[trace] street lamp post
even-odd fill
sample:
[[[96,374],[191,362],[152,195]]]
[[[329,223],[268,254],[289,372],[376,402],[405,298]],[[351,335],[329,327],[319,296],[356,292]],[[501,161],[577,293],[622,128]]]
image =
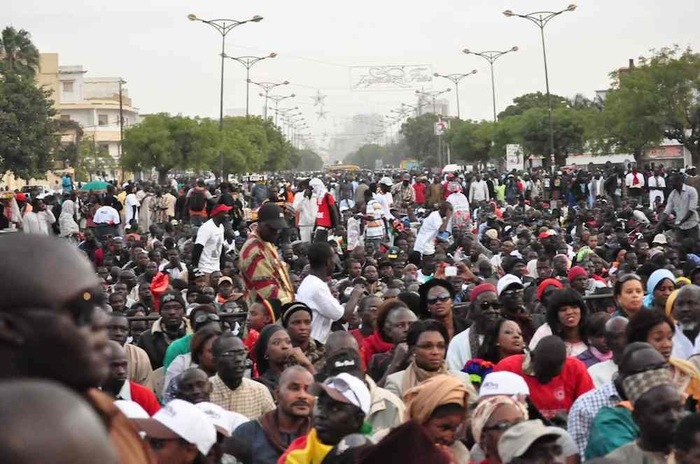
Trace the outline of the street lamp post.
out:
[[[264,119],[267,120],[268,110],[268,95],[271,90],[279,86],[287,85],[291,82],[287,81],[278,83],[266,82],[256,82],[249,79],[248,82],[258,86],[263,90],[265,99],[264,112]]]
[[[546,51],[544,31],[544,27],[555,17],[565,12],[573,11],[578,7],[574,4],[570,4],[564,9],[556,12],[548,11],[541,11],[525,14],[519,14],[507,9],[503,14],[507,17],[517,17],[527,19],[540,28],[544,66],[547,98],[549,121],[549,133],[550,156],[554,156],[554,131],[552,115],[552,107],[549,83]]]
[[[493,51],[475,52],[468,49],[464,49],[462,53],[478,56],[485,59],[489,63],[490,67],[491,78],[493,113],[493,118],[495,123],[497,119],[496,104],[495,86],[494,69],[494,64],[497,59],[508,53],[518,51],[518,47],[515,46],[510,49],[505,51]]]
[[[476,68],[470,72],[465,74],[453,74],[443,75],[438,73],[434,73],[433,76],[447,79],[452,82],[455,86],[456,95],[457,111],[457,118],[461,119],[460,107],[459,88],[459,82],[466,77],[477,73]]]
[[[208,25],[215,29],[222,36],[221,61],[220,92],[220,107],[219,130],[223,131],[223,107],[224,85],[224,75],[225,63],[224,59],[226,55],[225,50],[225,39],[229,32],[240,25],[251,22],[260,22],[263,18],[257,15],[247,20],[219,19],[206,20],[199,18],[194,14],[190,14],[186,17],[191,21],[198,21]],[[220,175],[223,181],[224,171],[223,150],[220,150]]]
[[[252,66],[261,61],[270,58],[275,58],[278,54],[273,52],[266,56],[261,57],[251,56],[247,56],[233,57],[228,55],[224,55],[224,57],[235,61],[243,65],[246,69],[246,117],[249,117],[249,97],[250,75],[250,70]]]
[[[433,106],[433,113],[437,115],[436,104],[436,99],[441,95],[450,92],[452,88],[448,88],[442,91],[424,91],[416,90],[415,92],[419,97],[419,101],[421,97],[431,98]],[[419,102],[419,107],[421,106]]]
[[[264,96],[266,99],[272,100],[275,104],[275,126],[277,126],[278,122],[278,107],[280,102],[286,99],[290,98],[294,98],[296,95],[293,93],[289,95],[284,96],[276,95],[268,96],[261,93],[260,96]]]

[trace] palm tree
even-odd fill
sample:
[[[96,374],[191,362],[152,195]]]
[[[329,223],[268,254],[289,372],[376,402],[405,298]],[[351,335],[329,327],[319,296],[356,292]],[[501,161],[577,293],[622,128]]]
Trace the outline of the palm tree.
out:
[[[40,58],[38,49],[31,41],[29,32],[22,29],[18,31],[9,25],[2,32],[0,36],[0,74],[7,76],[11,74],[33,77],[39,67]]]

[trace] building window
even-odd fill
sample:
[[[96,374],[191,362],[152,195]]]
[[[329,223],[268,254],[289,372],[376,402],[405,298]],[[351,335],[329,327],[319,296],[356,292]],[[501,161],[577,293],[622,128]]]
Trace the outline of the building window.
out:
[[[74,91],[74,81],[63,81],[62,84],[62,89],[64,93],[73,93]]]
[[[63,121],[70,121],[71,119],[70,115],[65,114],[61,114],[60,116],[60,120]]]
[[[98,125],[100,126],[104,126],[108,125],[108,115],[104,114],[99,114],[98,117]]]
[[[99,153],[105,155],[109,154],[109,144],[100,143],[99,146]]]

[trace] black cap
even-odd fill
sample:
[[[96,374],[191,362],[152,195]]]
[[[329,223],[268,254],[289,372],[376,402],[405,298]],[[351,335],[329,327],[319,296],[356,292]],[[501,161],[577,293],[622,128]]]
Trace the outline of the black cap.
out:
[[[258,222],[267,224],[274,228],[281,229],[287,227],[287,224],[284,217],[284,213],[281,207],[274,203],[268,202],[261,206],[258,211]]]

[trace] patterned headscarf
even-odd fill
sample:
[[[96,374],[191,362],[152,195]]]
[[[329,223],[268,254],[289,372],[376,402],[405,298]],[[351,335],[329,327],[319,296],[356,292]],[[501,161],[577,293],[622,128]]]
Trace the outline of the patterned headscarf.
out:
[[[465,414],[468,399],[470,392],[466,387],[462,380],[454,376],[445,374],[435,376],[410,389],[404,393],[404,400],[406,404],[405,420],[413,420],[421,424],[427,422],[438,407],[449,404],[457,404],[465,408]]]
[[[500,406],[507,405],[513,406],[522,412],[524,420],[528,420],[528,411],[526,405],[515,400],[510,396],[498,395],[485,398],[480,401],[472,416],[471,423],[473,437],[476,443],[480,443],[483,430],[486,425],[493,414]]]
[[[626,395],[630,402],[634,405],[646,393],[659,386],[668,385],[676,388],[668,368],[658,368],[625,377],[623,381],[623,388]]]

